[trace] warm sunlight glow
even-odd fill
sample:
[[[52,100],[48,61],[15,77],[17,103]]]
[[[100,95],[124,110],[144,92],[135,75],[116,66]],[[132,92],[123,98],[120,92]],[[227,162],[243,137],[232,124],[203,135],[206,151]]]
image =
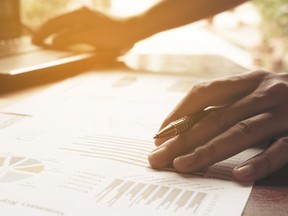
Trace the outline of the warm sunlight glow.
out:
[[[159,2],[159,0],[111,0],[111,13],[118,16],[124,16],[137,14],[142,12],[143,11],[144,11],[153,5],[157,2]]]

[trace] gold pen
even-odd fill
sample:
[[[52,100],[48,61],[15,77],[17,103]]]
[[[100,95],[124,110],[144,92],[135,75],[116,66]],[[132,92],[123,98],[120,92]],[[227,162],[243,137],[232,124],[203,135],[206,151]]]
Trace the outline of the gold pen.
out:
[[[162,138],[166,137],[170,137],[175,136],[184,132],[191,128],[203,117],[208,113],[215,109],[224,106],[211,106],[209,107],[208,107],[202,111],[185,116],[179,119],[172,122],[165,127],[157,133],[156,134],[153,138],[154,139]]]

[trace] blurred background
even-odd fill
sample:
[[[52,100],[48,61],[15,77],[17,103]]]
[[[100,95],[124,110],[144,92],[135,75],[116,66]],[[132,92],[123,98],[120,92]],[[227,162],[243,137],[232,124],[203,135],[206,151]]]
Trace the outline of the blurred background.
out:
[[[258,67],[277,72],[288,71],[288,57],[287,53],[288,47],[288,0],[254,0],[246,3],[232,10],[193,24],[197,28],[207,30],[214,34],[216,34],[226,40],[251,54],[253,58],[253,64]],[[21,14],[23,22],[32,29],[35,29],[48,19],[63,13],[71,11],[84,6],[115,16],[131,16],[144,11],[160,0],[68,0],[21,0],[22,9]]]

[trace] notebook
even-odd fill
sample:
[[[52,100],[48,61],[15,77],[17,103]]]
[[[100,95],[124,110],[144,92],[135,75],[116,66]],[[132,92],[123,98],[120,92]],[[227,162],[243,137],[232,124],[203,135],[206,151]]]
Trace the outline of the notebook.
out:
[[[0,3],[0,89],[5,85],[7,80],[17,80],[30,79],[35,76],[39,79],[35,82],[44,81],[40,79],[45,79],[48,77],[42,77],[47,75],[56,77],[63,73],[68,74],[70,69],[81,68],[89,63],[104,59],[103,54],[99,55],[94,52],[85,53],[62,51],[47,49],[42,48],[32,44],[30,35],[22,35],[22,27],[20,16],[20,0],[1,0]],[[14,86],[8,85],[12,88],[16,87],[14,82]],[[21,86],[21,81],[16,84]],[[107,55],[104,55],[107,60]]]

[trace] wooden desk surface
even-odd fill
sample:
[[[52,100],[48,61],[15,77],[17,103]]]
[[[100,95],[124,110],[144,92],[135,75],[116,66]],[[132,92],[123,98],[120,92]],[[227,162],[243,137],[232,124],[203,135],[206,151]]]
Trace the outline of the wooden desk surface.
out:
[[[254,186],[246,206],[243,213],[244,216],[253,216],[257,215],[266,216],[270,216],[272,215],[277,216],[288,215],[288,165],[282,169],[268,177],[260,181],[256,182]],[[39,86],[30,88],[23,90],[10,93],[0,94],[0,108],[11,104],[36,92],[45,89],[52,84],[46,84]],[[153,39],[154,40],[152,44],[157,44],[156,47],[149,45],[147,46],[153,47],[157,50],[159,50],[161,44],[172,44],[164,41],[161,37],[157,39],[159,39],[160,43],[157,43],[157,40]],[[144,48],[144,52],[153,53],[160,53],[153,50],[154,49],[146,51],[147,43],[141,44]],[[227,50],[230,55],[238,58],[239,60],[239,55],[233,55],[233,51]],[[196,36],[195,35],[192,30],[187,36],[190,37]],[[186,54],[192,51],[195,53],[195,46],[191,50],[187,50]],[[187,41],[186,41],[182,48],[186,49]],[[218,45],[222,50],[224,46],[219,46],[219,42]],[[179,43],[174,46],[181,46]],[[180,35],[185,35],[182,31]],[[167,50],[167,46],[164,50],[166,52]],[[136,46],[136,53],[138,51]],[[212,42],[210,42],[211,47]]]
[[[288,165],[282,169],[268,177],[260,181],[256,182],[253,188],[243,213],[244,216],[253,216],[258,215],[265,216],[269,216],[273,215],[278,216],[287,215],[288,209]],[[0,108],[10,105],[18,101],[36,93],[54,84],[52,83],[47,84],[35,87],[32,87],[14,92],[10,93],[0,94]]]
[[[248,201],[244,210],[243,215],[253,215],[270,216],[272,215],[277,216],[288,215],[288,166],[283,168],[264,179],[256,182],[253,188]]]

